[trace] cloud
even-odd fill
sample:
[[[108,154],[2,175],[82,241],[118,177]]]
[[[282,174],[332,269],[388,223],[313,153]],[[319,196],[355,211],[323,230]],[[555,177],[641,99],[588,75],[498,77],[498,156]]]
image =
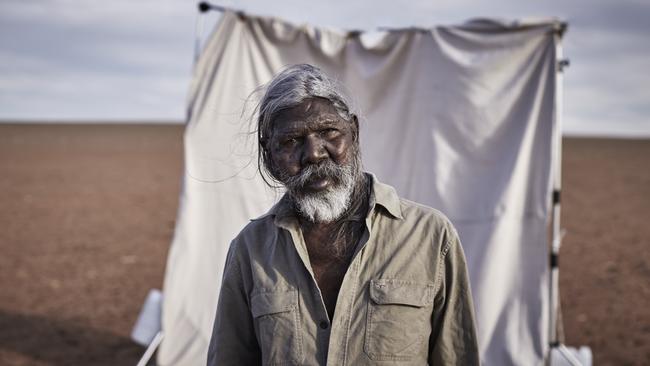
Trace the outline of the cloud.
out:
[[[574,29],[566,38],[565,55],[571,59],[572,66],[565,71],[565,129],[569,134],[598,135],[622,135],[644,137],[650,137],[650,91],[647,87],[650,83],[650,75],[645,71],[650,62],[650,47],[646,40],[646,34],[629,28],[611,29],[605,27],[585,26]]]
[[[4,0],[0,5],[0,9],[3,19],[13,19],[34,24],[43,24],[58,25],[70,28],[80,28],[88,30],[106,30],[110,32],[121,31],[129,33],[147,31],[161,31],[165,33],[172,33],[174,27],[170,25],[192,21],[195,16],[195,7],[193,2],[184,0],[140,0],[136,1],[122,0],[103,1],[89,0],[32,0],[28,2],[20,0]]]
[[[43,1],[21,2],[10,0],[0,4],[0,119],[183,119],[185,96],[191,72],[194,6],[188,2],[120,1],[105,2],[87,1]]]
[[[21,70],[8,73],[0,72],[0,106],[2,106],[2,119],[9,120],[172,120],[182,120],[185,114],[183,102],[187,95],[189,72],[161,77],[158,73],[140,74],[134,80],[134,76],[119,70],[99,72],[92,70],[64,69],[33,58],[7,54],[3,51],[0,55],[1,62],[8,60],[22,66]]]
[[[195,1],[181,0],[98,1],[90,0],[3,0],[0,4],[0,118],[40,118],[129,119],[146,118],[183,119],[186,90],[190,81],[194,25],[197,14]],[[569,31],[564,39],[565,53],[573,63],[565,73],[565,126],[567,131],[589,133],[632,131],[650,136],[650,88],[650,77],[646,70],[650,62],[650,43],[646,41],[650,31],[650,3],[644,0],[593,0],[587,4],[580,0],[515,1],[505,0],[478,3],[470,0],[416,0],[405,3],[386,0],[332,1],[280,0],[269,1],[255,0],[224,1],[212,0],[217,4],[238,8],[252,14],[279,16],[293,22],[349,29],[374,29],[378,27],[431,26],[437,24],[457,24],[469,18],[488,16],[513,19],[534,16],[556,16],[569,20]],[[207,25],[216,18],[216,13],[211,13]]]

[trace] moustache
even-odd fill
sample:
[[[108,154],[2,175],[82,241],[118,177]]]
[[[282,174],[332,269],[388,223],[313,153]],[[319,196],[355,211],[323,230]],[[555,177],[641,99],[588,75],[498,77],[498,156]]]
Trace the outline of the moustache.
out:
[[[327,160],[318,164],[311,164],[302,169],[298,174],[291,176],[286,176],[283,182],[289,191],[300,192],[311,182],[318,179],[326,178],[332,180],[335,185],[339,185],[343,180],[343,177],[351,171],[351,166],[339,165],[330,160]]]

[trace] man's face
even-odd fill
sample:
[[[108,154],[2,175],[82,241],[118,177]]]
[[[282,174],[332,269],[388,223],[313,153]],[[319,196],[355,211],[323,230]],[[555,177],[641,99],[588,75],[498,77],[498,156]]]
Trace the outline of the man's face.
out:
[[[273,131],[267,145],[272,174],[282,182],[298,204],[300,210],[313,221],[331,221],[339,217],[349,204],[349,197],[359,173],[357,136],[358,126],[355,119],[352,123],[341,118],[330,102],[324,99],[315,98],[307,100],[295,107],[280,112],[274,119]]]

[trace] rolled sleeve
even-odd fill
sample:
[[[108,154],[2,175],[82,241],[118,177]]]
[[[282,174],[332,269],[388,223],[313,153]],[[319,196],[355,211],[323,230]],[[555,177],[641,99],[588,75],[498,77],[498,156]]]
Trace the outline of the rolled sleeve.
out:
[[[459,240],[455,230],[450,228],[448,237],[442,251],[437,283],[436,310],[433,315],[432,334],[429,341],[429,363],[435,365],[479,365],[478,346],[475,324],[474,309],[465,257]]]
[[[261,354],[255,332],[247,294],[242,276],[242,267],[236,253],[236,243],[232,243],[230,247],[225,266],[214,325],[208,353],[208,366],[244,365],[261,365]]]

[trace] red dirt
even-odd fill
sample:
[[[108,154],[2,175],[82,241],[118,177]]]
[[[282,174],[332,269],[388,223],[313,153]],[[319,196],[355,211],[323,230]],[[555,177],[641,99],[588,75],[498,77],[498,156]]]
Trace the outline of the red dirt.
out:
[[[11,125],[0,125],[0,251],[0,365],[134,365],[144,350],[128,338],[148,289],[161,287],[166,257],[174,226],[182,167],[182,126],[144,125]],[[588,345],[593,349],[596,365],[649,365],[650,359],[650,253],[648,246],[650,233],[650,140],[565,139],[564,162],[563,225],[568,231],[561,254],[561,283],[566,341],[570,345]]]

